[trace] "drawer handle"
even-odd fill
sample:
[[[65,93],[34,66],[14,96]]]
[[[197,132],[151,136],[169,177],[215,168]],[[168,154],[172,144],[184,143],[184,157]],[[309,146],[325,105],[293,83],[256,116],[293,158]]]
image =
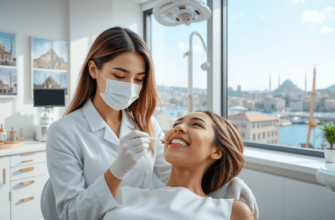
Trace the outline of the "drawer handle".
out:
[[[34,180],[31,181],[21,182],[22,185],[26,185],[34,183]]]
[[[3,184],[6,184],[6,169],[3,169]]]
[[[21,163],[31,162],[34,160],[32,159],[30,160],[21,161],[23,162]]]
[[[23,156],[35,155],[35,153],[30,153],[26,154],[20,155]]]
[[[19,169],[23,172],[25,172],[34,170],[34,167],[30,167],[30,168]]]
[[[20,199],[24,202],[26,202],[34,199],[33,195],[32,197],[27,197],[29,198]]]

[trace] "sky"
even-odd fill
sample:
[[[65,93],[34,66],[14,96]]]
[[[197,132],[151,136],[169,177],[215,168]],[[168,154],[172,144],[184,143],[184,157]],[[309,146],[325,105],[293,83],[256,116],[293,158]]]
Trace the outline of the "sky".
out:
[[[67,42],[58,41],[54,41],[36,38],[33,38],[33,59],[36,59],[45,54],[49,49],[53,48],[58,56],[64,59],[65,62],[68,62],[68,53]]]
[[[312,90],[313,69],[316,65],[316,89],[323,89],[335,84],[335,0],[314,1],[310,0],[253,0],[228,0],[228,86],[236,90],[239,84],[243,90],[269,90],[269,79],[271,75],[271,90],[278,88],[278,75],[281,83],[289,79],[301,89],[305,89],[305,75],[307,75],[307,91]],[[207,45],[207,22],[194,23],[189,26],[183,25],[168,27],[159,24],[152,15],[152,51],[157,85],[176,86],[187,87],[187,77],[188,73],[187,62],[187,57],[183,58],[183,54],[189,49],[189,36],[194,31],[198,31],[203,37]],[[193,42],[196,52],[193,57],[193,87],[198,88],[207,88],[207,78],[206,73],[200,69],[200,64],[206,61],[206,56],[199,39],[196,35]]]
[[[6,68],[0,67],[0,78],[4,84],[10,85],[10,73],[12,76],[12,87],[16,82],[17,84],[17,69],[15,68]]]
[[[8,33],[4,32],[0,32],[0,40],[1,42],[4,46],[6,51],[9,52],[11,49],[11,37],[13,40],[13,57],[16,58],[16,38],[15,34]]]

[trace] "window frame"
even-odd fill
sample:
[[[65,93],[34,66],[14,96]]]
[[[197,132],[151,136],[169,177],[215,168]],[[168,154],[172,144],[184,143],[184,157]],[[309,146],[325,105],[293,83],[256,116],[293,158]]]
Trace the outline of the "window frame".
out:
[[[213,64],[213,60],[221,60],[220,71],[216,71],[214,75],[212,69],[208,72],[207,85],[208,105],[208,110],[218,114],[227,119],[228,117],[228,50],[228,0],[213,1],[209,0],[208,5],[212,11],[212,15],[207,21],[208,34],[207,39],[207,46],[209,53],[211,67]],[[306,148],[302,148],[291,146],[286,146],[275,144],[270,144],[251,141],[243,141],[244,145],[248,147],[277,151],[324,158],[324,153],[322,150],[318,150]],[[151,37],[152,33],[151,26],[151,16],[153,13],[153,8],[143,11],[143,38],[151,52]],[[218,44],[220,48],[220,53],[213,53],[213,48],[218,48]],[[218,40],[217,33],[218,23],[220,27],[220,35]],[[220,88],[218,93],[216,89],[220,84]],[[257,128],[261,127],[257,122]],[[277,123],[272,123],[276,126],[277,126]],[[278,136],[278,134],[274,136]]]

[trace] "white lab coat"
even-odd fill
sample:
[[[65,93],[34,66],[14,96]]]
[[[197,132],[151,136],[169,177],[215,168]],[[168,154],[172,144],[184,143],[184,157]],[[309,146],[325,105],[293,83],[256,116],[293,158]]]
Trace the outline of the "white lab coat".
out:
[[[115,201],[108,187],[104,178],[104,174],[117,157],[119,145],[119,139],[105,122],[95,108],[91,100],[88,100],[82,108],[77,110],[53,123],[48,129],[46,147],[48,172],[53,186],[56,202],[56,208],[60,219],[80,220],[89,219],[102,219],[106,212],[115,206]],[[152,174],[154,173],[162,182],[167,182],[171,171],[171,164],[167,163],[164,158],[163,145],[156,141],[154,155],[149,151],[140,159],[135,167],[130,171],[122,182],[120,187],[125,186],[130,186],[143,189],[150,189]],[[134,130],[139,130],[137,126],[132,119],[128,117],[124,110],[122,112],[122,120],[120,134],[120,138]],[[156,137],[160,139],[164,139],[164,133],[153,116],[152,121],[156,133]]]
[[[233,202],[234,199],[215,199],[211,197],[202,197],[183,187],[171,187],[167,186],[153,190],[147,189],[142,189],[125,186],[118,190],[114,198],[116,201],[115,207],[106,214],[103,220],[176,220],[180,219],[185,220],[230,220]]]

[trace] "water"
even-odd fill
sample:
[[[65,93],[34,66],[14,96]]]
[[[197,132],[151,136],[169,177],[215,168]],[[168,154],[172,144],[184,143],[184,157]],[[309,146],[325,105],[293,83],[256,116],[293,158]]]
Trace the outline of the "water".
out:
[[[282,127],[279,128],[279,144],[281,145],[298,146],[299,144],[306,143],[307,139],[308,129],[308,125],[306,124],[294,124],[294,125]],[[330,147],[330,146],[327,142],[323,141],[322,135],[322,131],[320,128],[324,127],[320,125],[315,128],[311,130],[310,139],[310,144],[312,144],[315,148],[316,149],[323,149],[322,145],[323,143],[326,147]]]
[[[279,128],[279,143],[280,145],[289,146],[299,146],[299,144],[305,144],[307,140],[308,125],[306,124],[294,124],[290,126],[280,127]],[[316,149],[323,149],[322,145],[323,143],[326,147],[330,147],[330,146],[327,142],[323,141],[323,138],[321,137],[322,131],[320,128],[324,127],[320,125],[317,126],[317,127],[311,130],[310,140],[310,144],[312,144],[315,148]],[[178,118],[177,113],[182,111],[184,116],[185,115],[189,112],[185,109],[163,109],[162,112],[165,113],[169,113],[172,118]]]

